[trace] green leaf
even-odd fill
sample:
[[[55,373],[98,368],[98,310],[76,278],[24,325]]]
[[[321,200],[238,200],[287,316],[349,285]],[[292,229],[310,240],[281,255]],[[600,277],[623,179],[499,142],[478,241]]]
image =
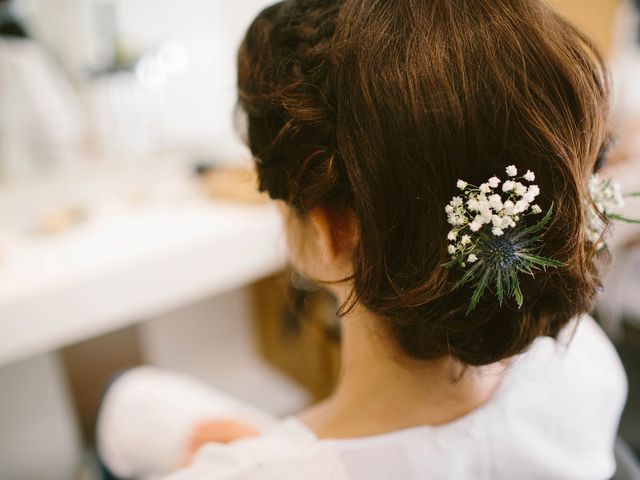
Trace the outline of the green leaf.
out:
[[[534,269],[539,269],[536,265],[530,264],[525,264],[518,267],[518,270],[527,274],[531,276],[534,276]]]
[[[496,282],[496,292],[500,307],[502,305],[504,297],[503,287],[502,280],[502,274],[501,270],[497,269]]]
[[[511,295],[512,289],[513,288],[510,275],[508,275],[508,271],[503,277],[504,284],[506,287],[506,291],[508,295]]]
[[[489,278],[491,272],[491,268],[486,268],[480,280],[477,284],[466,312],[465,315],[467,315],[474,310],[477,305],[482,297],[485,290],[488,284]]]
[[[542,230],[547,224],[551,218],[553,211],[553,204],[548,210],[544,217],[540,221],[533,225],[523,229],[513,236],[513,240],[518,240],[522,238],[538,232]]]
[[[458,262],[456,259],[453,259],[441,265],[442,266],[448,268],[450,268],[456,266]]]
[[[466,271],[462,278],[460,279],[456,285],[456,288],[464,285],[473,279],[473,278],[478,269],[479,270],[483,262],[482,260],[478,260],[470,269]]]
[[[607,217],[612,220],[616,220],[628,223],[631,223],[640,224],[640,220],[636,219],[632,219],[616,214],[608,214]]]
[[[521,308],[523,303],[523,296],[521,291],[517,274],[514,270],[510,270],[509,273],[512,278],[513,290],[513,294],[516,300],[518,308]]]
[[[518,256],[525,259],[535,265],[539,265],[545,267],[550,267],[557,268],[567,266],[564,263],[551,258],[530,254],[518,254]]]

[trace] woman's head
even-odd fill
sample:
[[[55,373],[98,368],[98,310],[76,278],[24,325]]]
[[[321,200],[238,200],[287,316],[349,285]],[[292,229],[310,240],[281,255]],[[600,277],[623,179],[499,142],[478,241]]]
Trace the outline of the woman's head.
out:
[[[574,315],[590,310],[599,280],[592,264],[593,247],[583,237],[588,180],[605,137],[607,97],[604,66],[586,40],[542,1],[526,0],[453,0],[287,0],[264,10],[251,25],[239,53],[239,104],[246,114],[248,142],[256,161],[261,189],[290,206],[299,224],[328,225],[341,256],[348,255],[352,299],[374,313],[393,339],[410,358],[429,359],[450,355],[469,365],[488,364],[521,352],[539,335],[554,336]],[[535,171],[542,192],[538,202],[545,211],[552,203],[556,212],[544,235],[543,255],[556,258],[568,266],[521,278],[525,302],[520,310],[487,294],[471,314],[464,315],[473,287],[455,289],[461,273],[446,268],[448,223],[444,208],[455,193],[458,178],[478,184],[512,164]],[[307,268],[320,254],[317,248],[302,262]]]

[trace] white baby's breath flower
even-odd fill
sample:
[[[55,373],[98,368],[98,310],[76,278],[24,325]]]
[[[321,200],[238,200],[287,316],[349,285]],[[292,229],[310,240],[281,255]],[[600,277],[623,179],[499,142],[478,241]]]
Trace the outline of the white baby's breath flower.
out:
[[[516,182],[515,182],[511,180],[508,180],[504,182],[502,188],[503,192],[508,192],[514,190],[514,189],[516,186]]]
[[[469,229],[470,227],[471,231],[476,232],[481,228],[483,224],[481,218],[482,217],[477,217],[469,224]]]
[[[524,200],[520,200],[516,202],[516,203],[513,210],[514,213],[521,213],[525,212],[528,208],[529,207],[529,203]]]
[[[454,214],[449,217],[448,222],[450,224],[453,226],[460,226],[465,224],[467,220],[465,216],[461,214]]]
[[[463,190],[467,187],[468,183],[466,181],[459,179],[456,184],[458,189]]]
[[[453,245],[449,245],[448,248],[448,253],[452,255],[455,254],[456,250],[456,247]]]
[[[478,259],[478,257],[474,254],[470,254],[467,259],[469,263],[475,263]]]
[[[492,190],[491,189],[488,183],[482,183],[479,188],[482,193],[488,193]]]
[[[590,219],[586,228],[589,241],[595,244],[597,250],[604,247],[605,243],[602,239],[602,234],[606,225],[601,219],[600,215],[611,218],[612,215],[617,215],[616,211],[620,209],[624,206],[624,201],[620,184],[611,179],[602,179],[596,174],[591,176],[589,184],[590,192],[593,203],[590,209]],[[625,220],[623,216],[616,219],[627,222],[632,220]]]
[[[497,211],[500,211],[503,207],[503,203],[500,195],[498,194],[492,194],[488,199],[490,207]]]
[[[471,238],[470,236],[465,234],[465,235],[462,236],[460,242],[463,247],[471,242]]]
[[[502,218],[502,225],[500,225],[500,228],[504,230],[510,227],[515,227],[516,223],[515,222],[511,216],[506,216]]]
[[[491,188],[497,188],[500,182],[500,179],[495,176],[491,177],[487,182]]]
[[[480,211],[480,216],[482,223],[490,223],[493,213],[490,207],[487,206]]]
[[[524,196],[528,191],[527,187],[521,183],[520,182],[516,182],[515,186],[515,190],[516,194],[520,196]]]
[[[535,174],[531,170],[527,170],[527,171],[523,177],[526,180],[530,182],[531,182],[535,180]]]
[[[503,231],[503,230],[497,227],[493,227],[492,230],[492,234],[495,236],[502,236],[504,232]]]
[[[449,205],[448,204],[445,208],[445,212],[448,214],[449,214],[453,213],[454,209],[453,206]]]
[[[531,185],[528,189],[527,193],[533,195],[534,198],[538,196],[540,192],[539,186],[537,185]]]
[[[456,197],[453,197],[450,203],[453,207],[459,207],[463,205],[463,199],[460,197],[458,196],[454,196]]]
[[[503,207],[505,215],[511,215],[513,212],[515,205],[513,201],[509,200],[505,201],[507,202],[504,202]]]
[[[458,233],[457,235],[457,231],[453,230],[452,230],[448,232],[447,239],[451,241],[452,241],[456,240]]]
[[[540,214],[542,211],[541,207],[539,205],[535,204],[531,206],[532,213],[535,214]]]
[[[611,182],[612,190],[612,200],[614,205],[614,209],[619,209],[623,208],[625,203],[623,197],[622,188],[620,184],[616,182]]]
[[[513,177],[517,175],[517,168],[514,166],[516,165],[510,165],[506,168],[506,172],[508,176]]]

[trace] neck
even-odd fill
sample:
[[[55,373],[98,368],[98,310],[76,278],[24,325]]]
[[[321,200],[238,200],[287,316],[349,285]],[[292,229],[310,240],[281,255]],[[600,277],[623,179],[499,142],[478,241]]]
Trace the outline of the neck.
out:
[[[361,307],[357,307],[342,319],[342,359],[340,379],[331,397],[300,415],[300,419],[321,438],[346,438],[379,434],[420,425],[440,425],[454,420],[472,411],[488,401],[502,378],[504,368],[496,366],[463,369],[461,365],[448,357],[430,361],[417,360],[408,358],[389,342],[381,330],[378,319]]]

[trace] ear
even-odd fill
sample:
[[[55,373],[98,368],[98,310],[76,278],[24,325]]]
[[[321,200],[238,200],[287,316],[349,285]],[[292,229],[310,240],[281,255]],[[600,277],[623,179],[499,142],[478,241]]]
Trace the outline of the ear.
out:
[[[326,260],[331,262],[342,261],[349,261],[352,257],[354,251],[360,238],[359,227],[356,216],[352,209],[346,209],[341,211],[337,211],[321,207],[316,207],[309,212],[309,217],[314,227],[321,250],[325,256]]]

